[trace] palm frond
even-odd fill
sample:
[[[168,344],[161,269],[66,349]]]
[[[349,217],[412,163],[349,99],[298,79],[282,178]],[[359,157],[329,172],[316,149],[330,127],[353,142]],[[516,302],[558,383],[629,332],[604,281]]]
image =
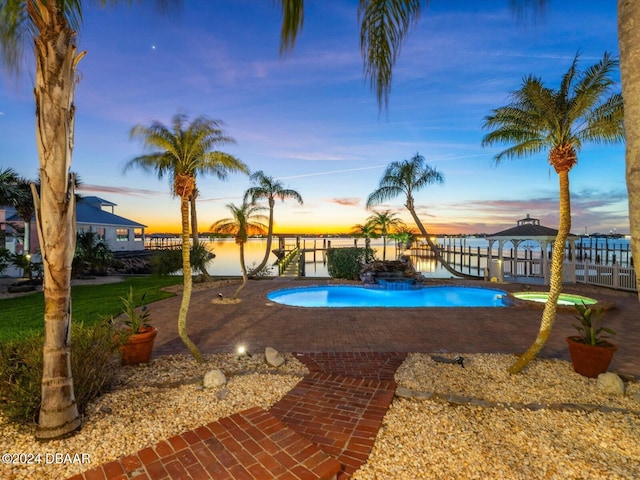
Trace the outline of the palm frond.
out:
[[[298,34],[302,30],[304,22],[304,0],[278,0],[281,6],[282,14],[282,21],[280,41],[280,55],[283,55],[293,48]]]
[[[360,31],[360,45],[364,66],[364,74],[376,96],[380,108],[387,107],[392,81],[392,71],[404,41],[412,25],[416,23],[420,15],[423,0],[360,0],[358,12],[358,20],[361,24]],[[429,3],[425,0],[425,4]]]
[[[296,191],[292,189],[286,189],[282,182],[270,176],[267,176],[262,170],[252,173],[250,178],[254,184],[245,192],[244,197],[245,201],[250,199],[251,203],[255,203],[258,199],[262,198],[271,201],[276,198],[283,201],[289,198],[296,200],[298,203],[303,204],[303,200],[300,194]]]
[[[401,161],[394,161],[387,166],[379,183],[379,187],[368,196],[366,204],[367,209],[403,194],[408,197],[412,197],[412,192],[431,184],[444,182],[444,175],[433,167],[425,164],[424,157],[417,153],[410,159]]]
[[[610,97],[598,107],[594,109],[585,121],[587,125],[578,132],[578,138],[582,141],[591,141],[595,143],[613,144],[624,141],[624,112],[623,99],[621,94],[617,93]]]

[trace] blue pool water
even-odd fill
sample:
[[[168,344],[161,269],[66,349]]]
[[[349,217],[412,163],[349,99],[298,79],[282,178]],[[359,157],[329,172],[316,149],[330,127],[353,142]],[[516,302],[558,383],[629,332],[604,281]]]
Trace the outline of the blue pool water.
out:
[[[305,307],[502,307],[508,305],[506,292],[501,290],[472,287],[440,286],[401,290],[389,290],[378,288],[368,288],[360,286],[337,286],[315,286],[277,290],[269,293],[266,297],[271,301],[286,305]]]

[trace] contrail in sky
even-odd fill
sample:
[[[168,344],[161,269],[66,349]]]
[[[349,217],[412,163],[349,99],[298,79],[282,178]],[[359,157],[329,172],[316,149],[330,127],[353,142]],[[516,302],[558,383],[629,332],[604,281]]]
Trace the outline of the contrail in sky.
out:
[[[375,166],[363,167],[357,168],[338,170],[323,172],[296,175],[284,177],[280,177],[281,180],[284,180],[300,178],[325,175],[350,172],[368,170],[376,169],[385,167],[388,165],[377,165]]]

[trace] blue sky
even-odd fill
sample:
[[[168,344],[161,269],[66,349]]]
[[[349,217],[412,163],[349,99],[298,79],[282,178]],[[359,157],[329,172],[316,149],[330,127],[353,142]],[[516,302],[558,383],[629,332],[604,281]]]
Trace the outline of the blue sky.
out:
[[[388,111],[380,113],[373,93],[363,79],[355,0],[307,1],[304,28],[292,53],[279,57],[280,12],[273,2],[258,0],[186,0],[178,15],[160,16],[148,5],[99,9],[87,2],[78,48],[88,52],[78,66],[81,78],[76,90],[76,135],[72,168],[85,183],[81,194],[101,196],[118,204],[115,212],[150,226],[149,231],[179,231],[179,201],[170,195],[169,182],[137,169],[122,173],[126,161],[143,152],[141,144],[128,138],[132,126],[158,120],[168,125],[177,112],[223,120],[237,143],[222,148],[243,160],[253,170],[262,170],[303,195],[303,207],[291,202],[276,205],[276,230],[289,232],[306,230],[347,231],[371,215],[363,206],[389,162],[410,158],[417,152],[445,175],[445,184],[427,188],[416,195],[417,211],[429,230],[435,233],[495,232],[511,226],[528,213],[550,227],[557,227],[558,179],[544,155],[494,164],[493,157],[501,148],[481,148],[483,118],[491,109],[504,105],[525,76],[533,73],[554,89],[579,50],[582,69],[598,61],[606,50],[618,54],[615,0],[549,0],[542,18],[524,23],[515,18],[507,0],[432,0],[411,34],[396,65]],[[628,232],[627,196],[624,175],[624,146],[584,145],[571,176],[573,233]],[[29,68],[18,81],[5,75],[0,86],[0,167],[10,166],[26,177],[36,177],[38,165],[35,145],[32,60],[28,57]],[[209,177],[198,177],[200,231],[227,215],[226,203],[239,203],[249,184],[248,177],[234,175],[225,183]],[[379,208],[396,211],[411,224],[400,198]]]

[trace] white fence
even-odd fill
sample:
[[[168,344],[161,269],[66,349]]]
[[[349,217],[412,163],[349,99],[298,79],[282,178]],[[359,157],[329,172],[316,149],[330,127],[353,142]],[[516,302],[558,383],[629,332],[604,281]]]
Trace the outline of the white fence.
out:
[[[637,291],[636,275],[633,267],[623,267],[619,265],[604,265],[585,262],[568,262],[563,263],[563,283],[581,283],[629,291]],[[506,259],[501,262],[494,259],[490,274],[499,278],[507,277],[526,278],[537,278],[547,284],[549,280],[549,262],[542,262],[538,259]]]
[[[563,269],[565,280],[571,280],[575,272],[575,282],[608,287],[622,290],[637,291],[636,275],[633,267],[622,267],[618,265],[602,265],[583,262],[576,262],[574,271],[574,264],[565,262]]]

